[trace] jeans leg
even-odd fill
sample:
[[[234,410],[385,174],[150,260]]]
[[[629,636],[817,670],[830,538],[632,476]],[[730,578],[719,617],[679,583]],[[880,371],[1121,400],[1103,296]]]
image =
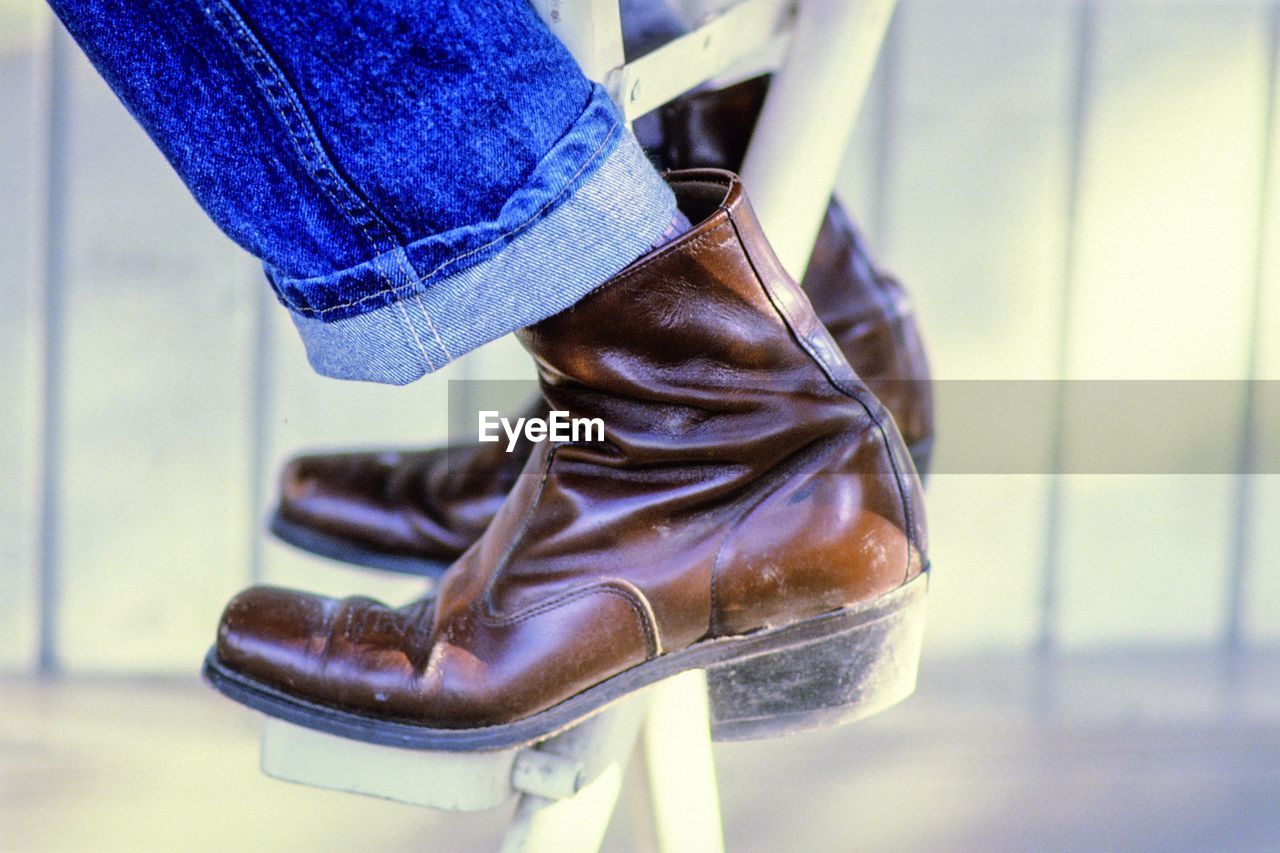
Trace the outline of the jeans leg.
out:
[[[291,311],[316,370],[330,376],[401,383],[420,377],[470,349],[565,309],[650,247],[672,220],[675,202],[602,89],[584,78],[570,55],[520,0],[53,0],[51,5],[103,76],[167,157],[201,205],[231,238],[259,258],[280,301]]]

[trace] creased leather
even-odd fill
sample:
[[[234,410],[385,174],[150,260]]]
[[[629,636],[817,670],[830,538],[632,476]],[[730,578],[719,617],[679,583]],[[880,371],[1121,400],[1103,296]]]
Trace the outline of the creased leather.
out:
[[[537,365],[543,394],[551,407],[604,420],[604,442],[539,442],[489,528],[444,575],[437,594],[397,609],[363,598],[339,601],[271,588],[253,588],[232,600],[220,625],[216,653],[223,666],[311,702],[347,711],[441,728],[470,728],[521,719],[653,658],[708,640],[778,626],[869,601],[900,586],[923,570],[926,544],[919,483],[893,421],[844,361],[799,288],[787,278],[768,247],[735,177],[712,170],[676,173],[669,178],[684,210],[698,226],[675,242],[642,258],[570,309],[518,333]]]

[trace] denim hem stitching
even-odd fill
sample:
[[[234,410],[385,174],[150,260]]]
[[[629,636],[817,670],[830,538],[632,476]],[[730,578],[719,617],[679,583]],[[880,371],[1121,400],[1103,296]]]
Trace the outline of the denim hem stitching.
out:
[[[408,328],[418,349],[422,356],[425,363],[432,373],[435,369],[434,364],[427,352],[403,302],[397,301],[396,306],[399,310],[405,324]]]
[[[426,320],[437,343],[440,347],[445,355],[446,361],[451,361],[453,357],[440,335],[435,324],[432,319],[423,302],[420,294],[414,294],[414,300],[423,316]]]

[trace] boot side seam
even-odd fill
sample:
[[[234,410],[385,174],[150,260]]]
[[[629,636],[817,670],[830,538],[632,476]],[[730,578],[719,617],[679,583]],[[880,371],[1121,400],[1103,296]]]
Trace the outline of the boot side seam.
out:
[[[532,522],[533,515],[540,504],[549,476],[552,462],[559,445],[551,445],[545,454],[542,466],[542,472],[537,489],[517,528],[498,561],[484,588],[480,601],[483,609],[476,611],[482,616],[486,615],[499,616],[493,612],[492,599],[493,590],[508,564],[517,546],[522,541]]]
[[[765,283],[754,258],[748,250],[732,211],[728,211],[728,223],[734,230],[758,284],[769,303],[797,342],[823,374],[833,388],[860,405],[879,434],[892,468],[904,516],[905,532],[909,545],[904,573],[904,583],[910,579],[913,562],[911,558],[911,546],[915,547],[924,560],[922,544],[917,536],[914,508],[906,484],[901,463],[879,415],[858,393],[832,374],[827,365],[817,354],[807,336],[800,333],[794,320],[783,308]],[[882,403],[877,406],[883,412]]]
[[[567,446],[586,446],[581,443],[552,444],[546,453],[538,489],[517,530],[506,548],[486,586],[478,607],[471,607],[479,620],[494,626],[516,624],[575,600],[597,593],[613,594],[623,598],[635,615],[645,642],[647,659],[660,655],[662,647],[655,614],[650,603],[640,590],[625,580],[613,578],[599,580],[588,586],[579,587],[533,604],[524,609],[508,614],[494,613],[492,598],[493,588],[501,577],[517,545],[523,538],[541,501],[557,450]]]
[[[557,609],[567,604],[598,594],[612,595],[621,598],[634,614],[644,640],[646,659],[651,659],[661,654],[661,644],[658,636],[652,607],[642,593],[631,584],[622,579],[610,578],[594,582],[589,585],[568,590],[511,614],[476,613],[477,618],[485,624],[495,627],[503,627],[518,624]]]

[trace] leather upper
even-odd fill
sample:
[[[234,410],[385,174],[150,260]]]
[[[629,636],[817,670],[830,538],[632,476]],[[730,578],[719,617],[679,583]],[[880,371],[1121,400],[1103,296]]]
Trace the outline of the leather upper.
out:
[[[366,599],[335,600],[270,588],[251,589],[230,603],[218,632],[217,655],[223,665],[308,701],[373,716],[457,729],[512,721],[546,708],[635,665],[704,640],[788,623],[874,599],[921,572],[927,547],[919,483],[892,418],[846,364],[837,346],[771,252],[735,178],[724,172],[698,171],[671,176],[681,207],[698,226],[668,246],[650,253],[569,310],[518,333],[536,362],[549,406],[605,422],[603,443],[539,442],[491,524],[443,577],[437,595],[397,609]]]

